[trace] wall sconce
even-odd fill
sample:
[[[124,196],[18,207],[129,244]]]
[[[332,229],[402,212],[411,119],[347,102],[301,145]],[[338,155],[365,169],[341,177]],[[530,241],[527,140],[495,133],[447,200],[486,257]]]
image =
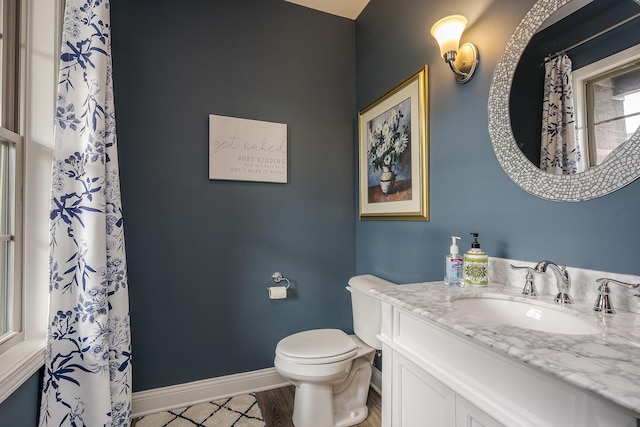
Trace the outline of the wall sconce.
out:
[[[465,83],[471,79],[478,64],[478,49],[471,43],[466,43],[459,47],[459,42],[462,34],[467,24],[467,20],[464,16],[458,15],[452,15],[441,19],[436,22],[431,29],[431,34],[437,41],[443,58],[449,65],[459,83]]]

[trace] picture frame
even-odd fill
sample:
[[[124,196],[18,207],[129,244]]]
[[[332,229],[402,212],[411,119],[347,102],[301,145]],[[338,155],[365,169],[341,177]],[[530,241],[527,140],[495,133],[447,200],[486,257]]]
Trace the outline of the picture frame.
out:
[[[406,220],[429,221],[428,110],[428,66],[426,66],[360,111],[358,116],[359,136],[359,182],[360,220]]]

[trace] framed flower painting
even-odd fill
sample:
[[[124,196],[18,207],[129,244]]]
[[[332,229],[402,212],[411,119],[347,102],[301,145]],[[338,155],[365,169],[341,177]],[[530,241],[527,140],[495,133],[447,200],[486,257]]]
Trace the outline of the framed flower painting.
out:
[[[428,141],[428,113],[427,109],[428,89],[428,67],[425,67],[359,112],[359,168],[360,218],[378,220],[429,220],[429,194]]]

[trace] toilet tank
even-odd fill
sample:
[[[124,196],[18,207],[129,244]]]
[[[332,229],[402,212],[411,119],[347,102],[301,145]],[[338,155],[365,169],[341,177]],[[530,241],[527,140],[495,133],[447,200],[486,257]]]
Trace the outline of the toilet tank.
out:
[[[384,287],[397,285],[372,275],[360,275],[350,278],[347,289],[351,292],[351,297],[353,317],[353,326],[355,334],[364,342],[368,345],[376,349],[382,349],[381,341],[376,337],[381,331],[381,301],[369,293],[369,289],[378,289]]]

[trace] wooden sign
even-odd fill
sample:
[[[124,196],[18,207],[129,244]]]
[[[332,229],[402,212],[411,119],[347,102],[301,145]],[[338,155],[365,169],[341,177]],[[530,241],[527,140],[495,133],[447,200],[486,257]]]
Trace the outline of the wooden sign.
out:
[[[287,183],[287,125],[283,124],[214,115],[209,115],[209,179],[266,182]]]

